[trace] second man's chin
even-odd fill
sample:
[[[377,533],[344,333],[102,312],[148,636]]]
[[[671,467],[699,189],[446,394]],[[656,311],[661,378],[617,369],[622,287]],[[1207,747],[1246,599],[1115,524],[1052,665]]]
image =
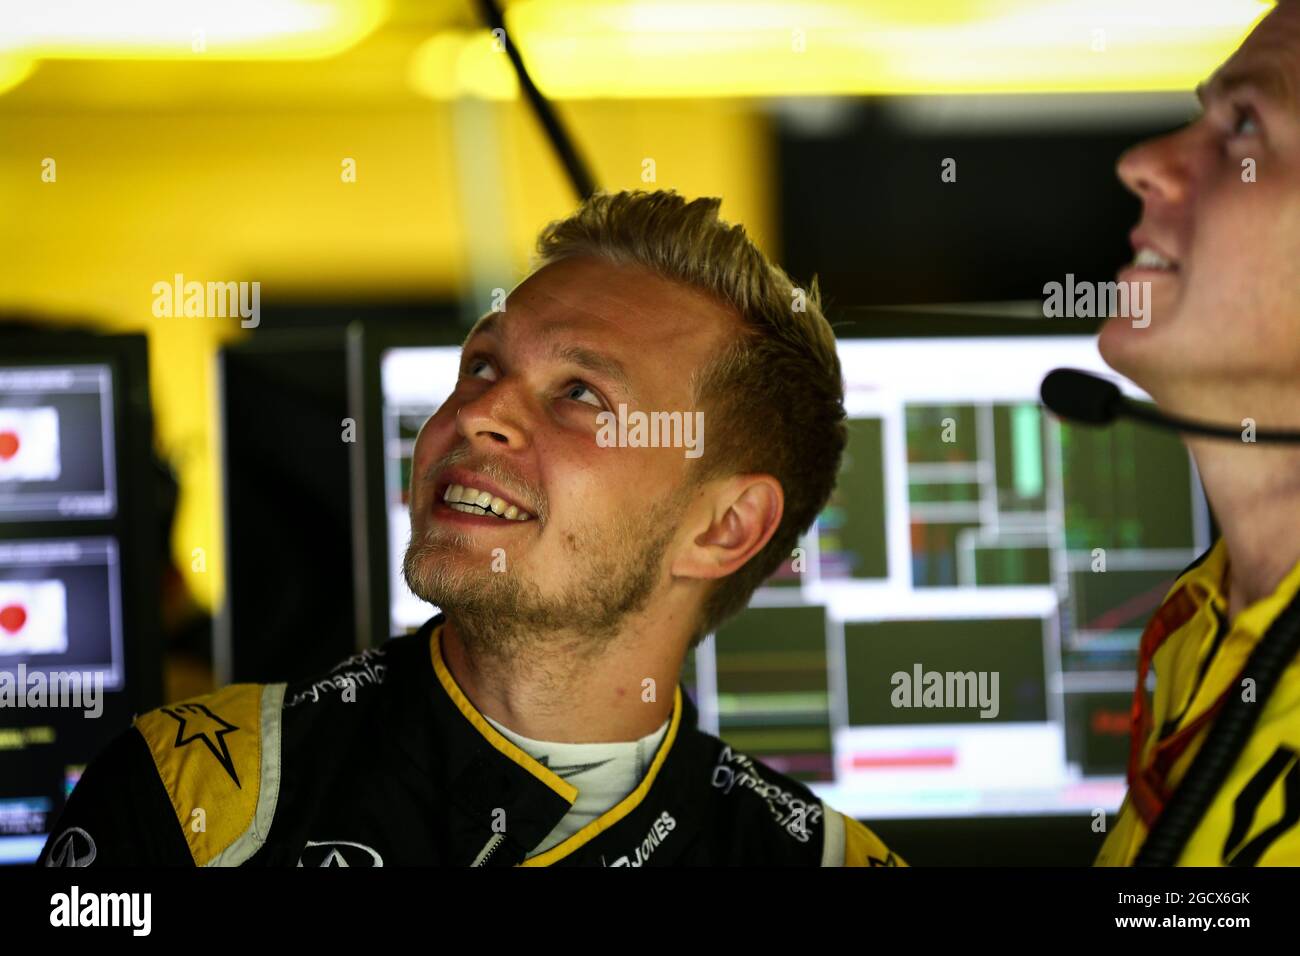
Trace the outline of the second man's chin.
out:
[[[1161,346],[1157,339],[1154,323],[1143,325],[1144,320],[1136,320],[1130,317],[1119,316],[1108,319],[1102,326],[1098,339],[1098,348],[1102,358],[1113,370],[1133,380],[1141,386],[1144,371],[1160,361]]]

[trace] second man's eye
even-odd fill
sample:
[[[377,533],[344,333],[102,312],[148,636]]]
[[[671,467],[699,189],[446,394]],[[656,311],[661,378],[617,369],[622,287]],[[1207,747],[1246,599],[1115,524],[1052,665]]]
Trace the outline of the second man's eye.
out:
[[[485,359],[473,359],[468,362],[466,366],[466,373],[472,377],[476,377],[481,370],[491,368],[491,364]]]
[[[1255,136],[1259,131],[1258,123],[1254,111],[1248,108],[1236,107],[1233,126],[1233,136]]]

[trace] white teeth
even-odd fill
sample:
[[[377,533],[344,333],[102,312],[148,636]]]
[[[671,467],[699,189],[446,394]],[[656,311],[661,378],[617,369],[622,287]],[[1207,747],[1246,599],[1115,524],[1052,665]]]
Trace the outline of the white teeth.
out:
[[[444,490],[443,500],[450,508],[470,514],[491,515],[508,520],[516,520],[523,521],[531,519],[532,515],[503,499],[488,492],[457,484],[451,484]]]
[[[1154,250],[1146,247],[1138,250],[1132,264],[1137,267],[1170,270],[1174,268],[1173,263]]]

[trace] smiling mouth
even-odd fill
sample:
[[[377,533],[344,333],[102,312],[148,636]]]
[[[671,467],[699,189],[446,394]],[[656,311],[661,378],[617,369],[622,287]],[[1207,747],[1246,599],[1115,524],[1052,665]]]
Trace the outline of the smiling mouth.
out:
[[[458,484],[452,484],[444,488],[440,500],[450,509],[472,515],[488,517],[504,521],[531,521],[534,516],[516,505],[488,492]]]
[[[1160,253],[1148,247],[1143,247],[1138,249],[1128,268],[1173,273],[1178,273],[1180,269],[1178,263],[1164,256]]]

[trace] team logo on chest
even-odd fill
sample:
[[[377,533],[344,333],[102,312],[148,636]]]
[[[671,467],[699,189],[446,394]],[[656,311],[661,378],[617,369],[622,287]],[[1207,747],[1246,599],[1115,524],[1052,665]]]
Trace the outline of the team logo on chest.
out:
[[[63,832],[53,843],[45,864],[48,867],[87,867],[95,860],[97,853],[95,842],[88,832],[78,827],[71,827]]]
[[[298,867],[383,867],[382,856],[372,848],[360,843],[345,841],[308,841],[300,855]]]

